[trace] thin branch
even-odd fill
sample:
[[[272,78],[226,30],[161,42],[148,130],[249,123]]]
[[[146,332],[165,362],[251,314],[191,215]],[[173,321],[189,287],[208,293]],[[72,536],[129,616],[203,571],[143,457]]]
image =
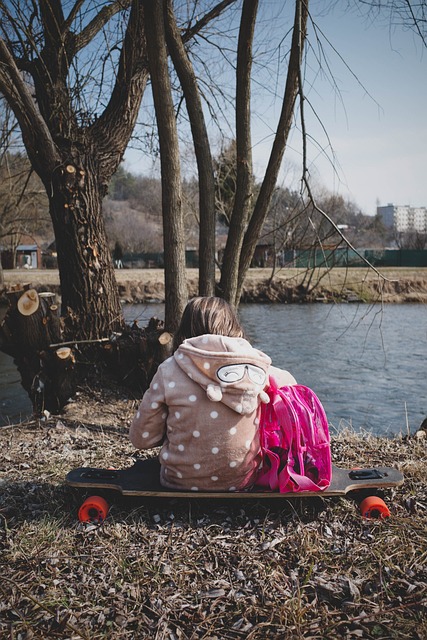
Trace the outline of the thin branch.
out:
[[[20,126],[23,138],[31,141],[32,148],[36,148],[47,157],[46,151],[50,149],[51,157],[55,154],[53,141],[46,123],[42,117],[35,103],[28,86],[24,81],[10,52],[3,39],[0,39],[0,91],[4,94],[8,101]]]
[[[49,349],[53,349],[65,346],[70,346],[84,344],[99,344],[107,342],[110,342],[110,338],[101,338],[99,339],[95,339],[79,340],[64,342],[48,344]]]
[[[215,18],[219,16],[227,7],[236,2],[236,0],[223,0],[214,7],[200,19],[190,28],[185,31],[182,36],[183,42],[187,42],[193,38],[196,35],[208,24]]]
[[[378,276],[387,281],[395,281],[387,278],[377,270],[375,266],[370,263],[354,246],[346,237],[342,231],[326,212],[318,206],[316,202],[310,186],[308,166],[307,165],[307,137],[304,108],[305,100],[301,71],[301,67],[299,66],[298,71],[299,79],[298,86],[298,90],[300,101],[300,118],[302,134],[303,158],[303,163],[302,184],[305,188],[314,209],[324,217],[332,226],[348,247],[354,251],[358,257],[374,271]]]
[[[119,0],[109,5],[105,5],[88,25],[75,37],[74,44],[74,54],[89,44],[97,34],[107,23],[112,17],[121,11],[130,7],[132,3],[132,0]]]
[[[425,47],[426,46],[427,48],[427,42],[425,37],[421,30],[420,26],[419,21],[415,15],[411,4],[410,0],[405,0],[405,2],[409,11],[411,17],[416,30],[422,41]]]

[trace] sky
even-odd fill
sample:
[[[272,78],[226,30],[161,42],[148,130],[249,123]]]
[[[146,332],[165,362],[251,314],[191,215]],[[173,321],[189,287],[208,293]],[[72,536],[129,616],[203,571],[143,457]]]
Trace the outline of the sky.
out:
[[[394,204],[427,207],[427,52],[411,33],[391,29],[387,21],[381,26],[373,26],[349,13],[325,18],[322,28],[367,90],[362,89],[341,65],[337,65],[337,73],[342,89],[343,105],[338,104],[331,93],[323,92],[318,104],[340,166],[339,174],[341,183],[336,177],[327,162],[318,161],[319,180],[330,189],[356,202],[365,214],[375,214],[377,205]]]
[[[308,147],[311,178],[315,187],[340,195],[356,204],[363,214],[375,215],[377,206],[392,203],[396,205],[427,206],[427,50],[413,33],[391,25],[387,15],[373,22],[370,18],[345,11],[346,2],[338,2],[333,12],[324,10],[329,3],[324,0],[318,0],[311,3],[313,17],[317,25],[345,62],[326,44],[325,49],[339,90],[339,94],[313,65],[312,75],[317,77],[312,88],[308,83],[305,92],[316,113],[312,114],[306,105],[305,112],[308,132],[317,143]],[[273,104],[271,95],[258,90],[255,97],[256,111],[253,126],[253,158],[255,176],[262,178],[280,108],[280,103]],[[301,171],[301,139],[296,128],[290,137],[279,181],[280,185],[299,190]],[[128,151],[125,157],[125,168],[135,173],[150,174],[153,164],[136,151]],[[279,19],[283,6],[282,0],[271,0],[265,4],[264,25],[277,24],[277,29],[281,28]],[[328,147],[325,154],[320,152],[319,147]],[[309,36],[314,43],[313,32],[310,27]],[[329,142],[324,133],[323,127],[327,132]]]

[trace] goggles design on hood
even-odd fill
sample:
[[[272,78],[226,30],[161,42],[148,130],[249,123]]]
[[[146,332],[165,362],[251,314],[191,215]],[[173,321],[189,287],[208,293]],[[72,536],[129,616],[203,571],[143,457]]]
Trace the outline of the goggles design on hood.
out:
[[[228,384],[237,382],[243,379],[246,372],[251,382],[257,385],[264,385],[266,380],[266,372],[260,367],[250,364],[233,364],[231,365],[226,365],[219,368],[216,373],[217,376],[220,381]]]

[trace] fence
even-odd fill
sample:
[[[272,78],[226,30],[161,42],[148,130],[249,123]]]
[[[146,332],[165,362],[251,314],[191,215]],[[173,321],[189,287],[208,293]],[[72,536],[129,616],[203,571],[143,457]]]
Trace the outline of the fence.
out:
[[[286,250],[280,257],[280,262],[281,266],[301,268],[329,267],[361,267],[367,265],[360,256],[362,256],[373,265],[379,267],[427,267],[427,250],[390,250],[386,249],[382,250],[363,249],[357,252],[349,248],[339,248],[335,250],[324,250],[318,248],[310,250]]]
[[[276,257],[277,265],[283,267],[308,268],[328,267],[362,267],[367,265],[359,255],[367,259],[371,264],[377,267],[427,267],[427,250],[394,250],[386,249],[382,250],[366,249],[361,249],[359,253],[347,247],[343,247],[334,250],[328,249],[322,250],[321,248],[302,250],[291,250],[281,251]],[[130,268],[148,268],[153,267],[164,268],[163,253],[153,253],[127,254],[123,257],[124,264]],[[186,266],[195,268],[199,267],[198,252],[193,250],[186,250]],[[262,264],[254,260],[252,266],[272,266],[273,254],[272,249],[264,252],[267,256]]]

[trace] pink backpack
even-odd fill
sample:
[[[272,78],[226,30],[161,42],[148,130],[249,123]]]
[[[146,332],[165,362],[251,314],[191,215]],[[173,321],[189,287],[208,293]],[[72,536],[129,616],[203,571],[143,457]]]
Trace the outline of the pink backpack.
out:
[[[270,387],[267,391],[271,402],[262,405],[260,423],[260,441],[263,459],[256,485],[283,492],[320,491],[329,487],[332,475],[330,440],[327,417],[319,400],[312,390],[302,385],[286,386],[278,388],[274,379],[270,377]]]

